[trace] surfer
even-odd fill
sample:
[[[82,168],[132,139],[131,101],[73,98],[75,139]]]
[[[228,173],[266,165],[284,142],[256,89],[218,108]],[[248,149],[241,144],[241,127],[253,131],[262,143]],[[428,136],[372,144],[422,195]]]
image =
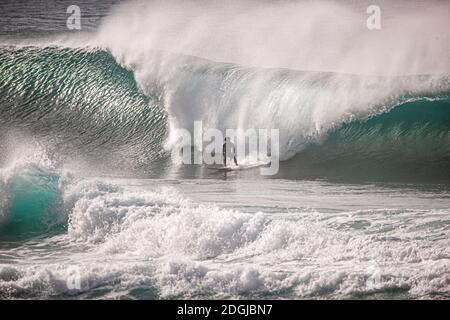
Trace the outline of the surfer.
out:
[[[238,166],[236,155],[236,148],[235,146],[231,141],[229,137],[227,137],[224,139],[223,150],[223,160],[225,168],[227,165],[227,158],[233,158],[234,160],[235,165]]]

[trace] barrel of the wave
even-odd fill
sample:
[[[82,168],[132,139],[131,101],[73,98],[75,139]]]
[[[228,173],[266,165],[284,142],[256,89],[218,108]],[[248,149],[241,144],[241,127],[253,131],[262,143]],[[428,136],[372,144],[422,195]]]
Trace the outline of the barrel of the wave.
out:
[[[60,190],[59,192],[60,177],[54,172],[34,166],[27,166],[17,170],[4,181],[1,186],[2,199],[0,229],[0,238],[11,241],[25,239],[30,237],[54,232],[61,228],[63,221],[61,221]]]

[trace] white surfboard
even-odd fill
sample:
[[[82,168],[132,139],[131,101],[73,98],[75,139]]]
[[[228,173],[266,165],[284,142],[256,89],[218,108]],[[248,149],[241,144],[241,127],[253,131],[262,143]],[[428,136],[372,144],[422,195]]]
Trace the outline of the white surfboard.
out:
[[[211,170],[222,171],[237,171],[251,169],[261,167],[269,164],[267,163],[256,163],[254,164],[249,164],[236,166],[234,165],[225,167],[221,165],[211,166],[207,166],[206,168]]]

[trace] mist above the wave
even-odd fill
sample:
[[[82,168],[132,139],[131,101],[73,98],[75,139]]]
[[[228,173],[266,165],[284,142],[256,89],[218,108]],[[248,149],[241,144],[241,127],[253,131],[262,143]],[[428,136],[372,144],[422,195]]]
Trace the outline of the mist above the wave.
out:
[[[383,0],[377,2],[381,10],[381,30],[369,30],[366,23],[370,15],[366,11],[370,3],[366,1],[341,3],[330,1],[283,1],[275,2],[250,0],[246,1],[158,1],[124,3],[114,10],[110,16],[106,17],[99,29],[94,42],[109,49],[119,57],[140,55],[151,50],[161,50],[200,57],[222,62],[229,62],[247,66],[268,67],[364,74],[391,75],[449,73],[448,48],[449,33],[447,18],[448,4],[443,2],[418,2],[397,2],[393,4]]]

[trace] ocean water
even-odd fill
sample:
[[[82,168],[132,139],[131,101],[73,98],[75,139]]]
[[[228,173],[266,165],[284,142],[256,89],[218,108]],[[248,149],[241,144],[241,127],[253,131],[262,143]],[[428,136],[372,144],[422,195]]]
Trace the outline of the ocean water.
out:
[[[70,31],[66,25],[68,1],[2,1],[0,20],[0,299],[232,299],[450,299],[450,66],[448,58],[448,2],[381,2],[385,18],[379,34],[368,31],[364,24],[367,3],[239,1],[224,4],[214,1],[101,1],[79,1],[82,30]],[[196,119],[213,128],[263,128],[280,130],[280,171],[274,176],[261,176],[258,168],[228,172],[214,172],[201,165],[181,165],[171,160],[170,137],[180,128],[191,130]]]

